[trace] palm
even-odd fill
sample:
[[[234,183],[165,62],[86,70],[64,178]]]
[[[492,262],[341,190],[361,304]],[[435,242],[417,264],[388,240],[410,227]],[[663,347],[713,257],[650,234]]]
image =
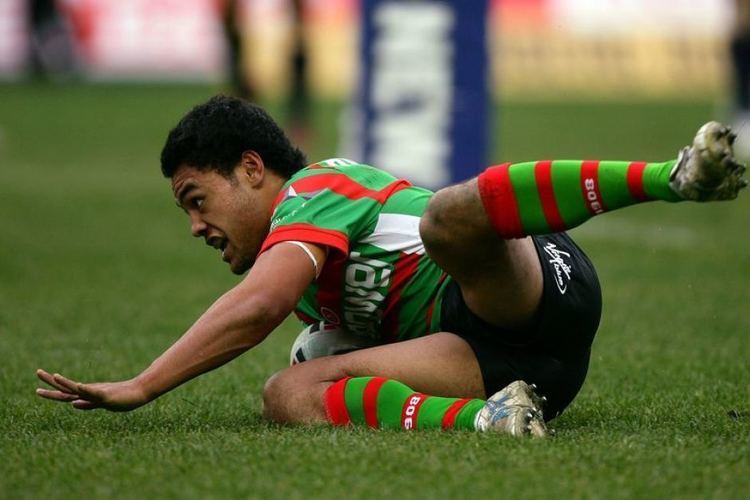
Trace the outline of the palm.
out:
[[[62,402],[70,402],[76,409],[87,410],[101,408],[113,411],[130,411],[148,402],[146,397],[137,385],[130,381],[103,383],[83,384],[69,379],[58,374],[53,375],[41,369],[37,371],[38,378],[53,389],[38,388],[36,393],[43,398]]]

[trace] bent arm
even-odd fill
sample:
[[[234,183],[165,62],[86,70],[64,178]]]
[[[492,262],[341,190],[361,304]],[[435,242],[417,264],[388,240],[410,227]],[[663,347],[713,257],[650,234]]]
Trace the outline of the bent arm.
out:
[[[106,408],[116,410],[132,409],[147,403],[196,376],[219,367],[261,342],[288,316],[314,277],[315,271],[308,256],[299,248],[293,245],[277,244],[262,254],[242,282],[219,298],[193,325],[188,331],[139,375],[126,382],[98,384],[80,384],[59,375],[51,375],[41,370],[38,377],[58,390],[37,389],[40,396],[63,401],[72,401],[74,406],[81,409]],[[325,258],[324,249],[310,245],[311,249],[321,261]]]

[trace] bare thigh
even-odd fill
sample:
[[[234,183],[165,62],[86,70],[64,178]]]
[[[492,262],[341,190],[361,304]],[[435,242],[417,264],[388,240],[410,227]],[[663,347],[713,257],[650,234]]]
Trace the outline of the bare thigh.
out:
[[[326,390],[332,383],[346,377],[377,376],[398,380],[416,391],[432,395],[450,397],[485,398],[483,380],[477,360],[469,344],[461,338],[451,333],[437,333],[416,339],[361,350],[342,355],[313,359],[278,372],[268,380],[264,389],[264,413],[266,417],[278,422],[293,423],[321,423],[326,421],[323,397]]]
[[[464,183],[442,189],[433,196],[420,223],[420,233],[428,254],[438,265],[459,283],[465,302],[472,312],[492,325],[509,328],[520,327],[533,317],[540,303],[543,285],[542,270],[533,241],[529,238],[504,240],[500,237],[491,224],[484,208],[475,178]]]

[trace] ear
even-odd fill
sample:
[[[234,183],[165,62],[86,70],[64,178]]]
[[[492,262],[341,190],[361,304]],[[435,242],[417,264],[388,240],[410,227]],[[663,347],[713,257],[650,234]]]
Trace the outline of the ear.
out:
[[[265,176],[265,166],[262,158],[256,151],[249,150],[242,153],[239,168],[239,174],[249,181],[251,187],[256,187],[262,184],[262,182]]]

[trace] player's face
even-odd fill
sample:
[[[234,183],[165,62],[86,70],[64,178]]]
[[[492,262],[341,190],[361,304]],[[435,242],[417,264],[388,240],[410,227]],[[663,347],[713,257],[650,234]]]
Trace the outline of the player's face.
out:
[[[230,178],[212,170],[204,171],[185,165],[180,166],[172,177],[172,187],[177,203],[189,216],[193,236],[204,239],[206,243],[220,251],[222,259],[229,264],[231,271],[236,274],[242,274],[252,266],[269,229],[272,203],[284,181],[264,170],[261,162],[260,166],[246,164],[244,161],[236,166]]]

